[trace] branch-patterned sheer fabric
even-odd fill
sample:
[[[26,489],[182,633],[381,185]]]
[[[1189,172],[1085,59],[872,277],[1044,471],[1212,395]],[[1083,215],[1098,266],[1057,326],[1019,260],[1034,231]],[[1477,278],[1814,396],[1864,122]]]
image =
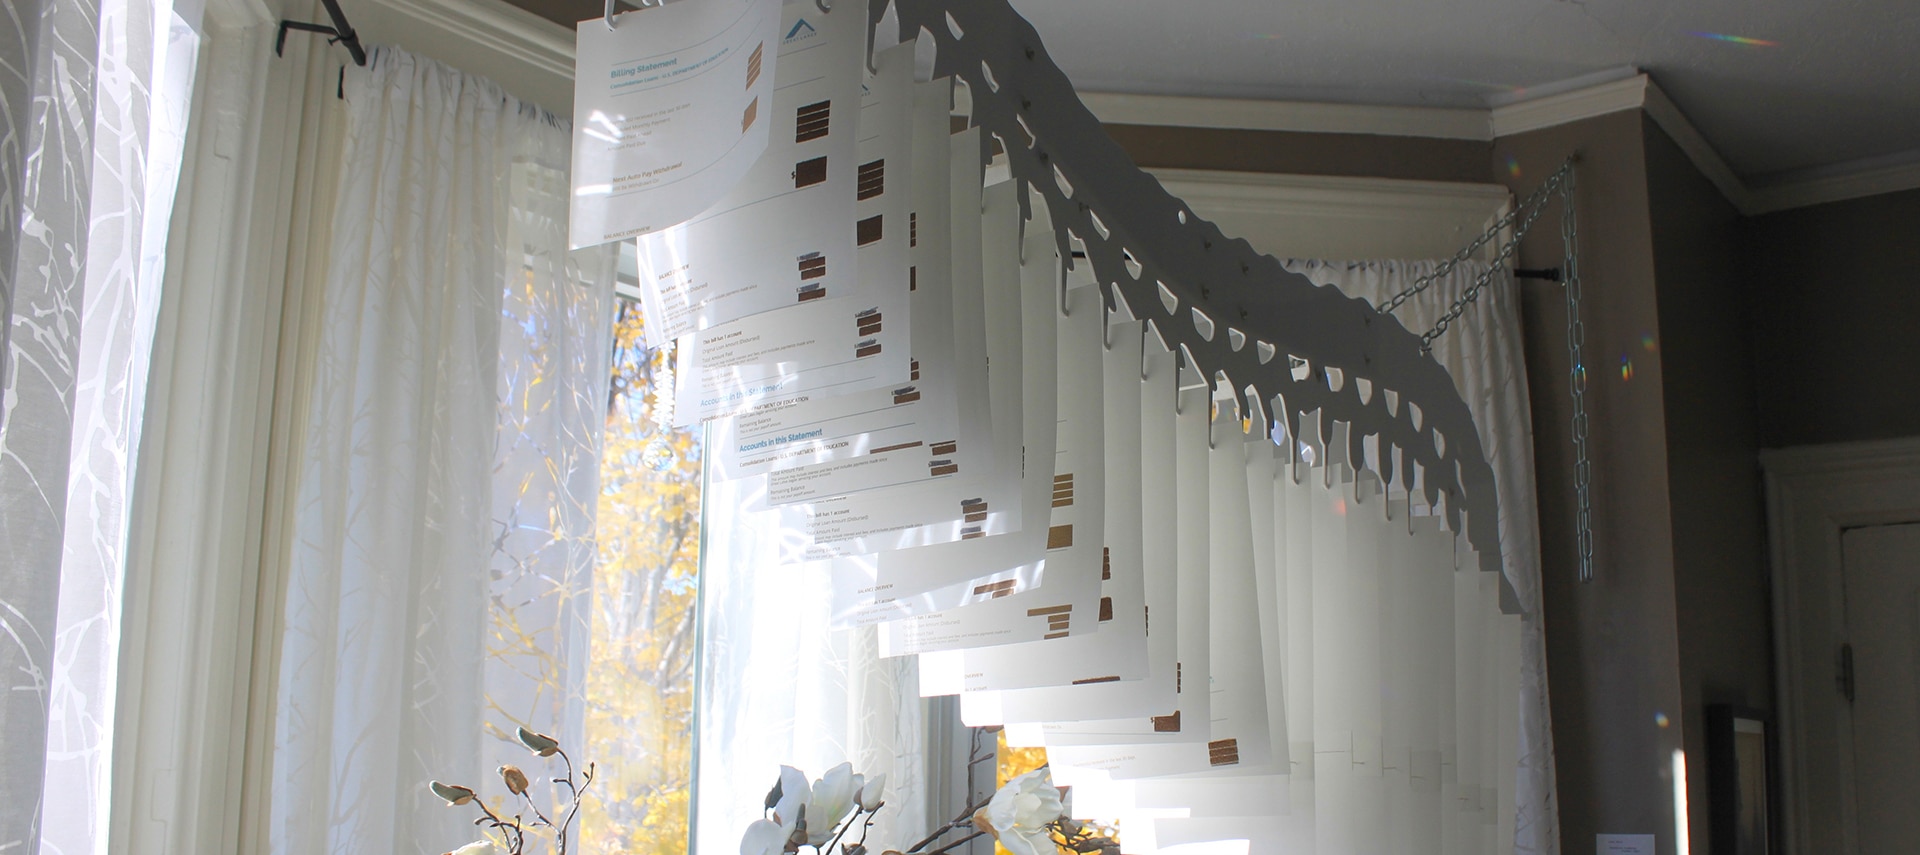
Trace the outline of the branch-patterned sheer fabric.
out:
[[[344,82],[347,113],[331,248],[301,455],[278,691],[270,833],[274,853],[441,853],[477,838],[469,813],[448,809],[423,786],[436,778],[503,795],[492,769],[532,759],[511,740],[516,724],[568,738],[579,731],[599,458],[610,350],[613,255],[605,250],[568,254],[565,225],[567,125],[507,95],[492,83],[402,51],[379,48],[365,69],[349,67]]]
[[[161,270],[190,97],[196,34],[173,15],[171,0],[11,0],[0,7],[0,210],[8,220],[0,232],[0,499],[0,731],[1,852],[104,853],[129,504],[161,288]]]

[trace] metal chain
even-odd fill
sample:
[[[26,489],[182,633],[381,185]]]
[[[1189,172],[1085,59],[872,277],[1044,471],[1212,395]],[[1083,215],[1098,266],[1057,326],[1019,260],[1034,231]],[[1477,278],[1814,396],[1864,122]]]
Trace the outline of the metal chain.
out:
[[[1516,217],[1520,217],[1517,228],[1499,248],[1494,259],[1449,306],[1432,327],[1421,335],[1421,352],[1431,352],[1432,342],[1446,332],[1450,327],[1479,296],[1484,287],[1496,276],[1504,273],[1506,264],[1516,253],[1522,240],[1529,232],[1545,208],[1547,194],[1561,188],[1570,175],[1572,165],[1570,160],[1552,175],[1517,207],[1467,247],[1468,254],[1484,244],[1501,230],[1513,225]],[[1433,278],[1444,275],[1463,259],[1464,255],[1457,255],[1436,268],[1426,284],[1419,283],[1394,298],[1394,305],[1400,303],[1429,286]]]
[[[1516,254],[1522,239],[1532,228],[1545,206],[1541,204],[1529,210],[1510,240],[1503,243],[1492,261],[1457,298],[1450,303],[1448,309],[1439,317],[1431,328],[1421,335],[1421,352],[1426,353],[1431,351],[1433,341],[1448,331],[1452,322],[1458,319],[1470,305],[1476,302],[1481,292],[1497,276],[1505,273],[1507,262]]]
[[[1591,464],[1588,451],[1589,422],[1584,400],[1587,384],[1587,374],[1583,358],[1584,328],[1581,311],[1582,287],[1579,274],[1578,231],[1575,201],[1575,179],[1569,162],[1562,191],[1563,282],[1567,305],[1567,336],[1572,404],[1571,431],[1575,463],[1576,548],[1579,580],[1587,583],[1594,579],[1591,504]]]
[[[1592,470],[1588,447],[1589,421],[1585,406],[1587,372],[1584,363],[1584,325],[1581,312],[1582,288],[1579,272],[1578,229],[1575,202],[1574,162],[1571,158],[1524,201],[1450,259],[1380,306],[1382,312],[1391,312],[1425,290],[1487,244],[1499,232],[1518,223],[1516,231],[1499,246],[1496,256],[1420,339],[1422,353],[1430,353],[1434,340],[1445,333],[1497,275],[1501,274],[1543,211],[1549,194],[1557,192],[1561,198],[1563,253],[1562,281],[1567,303],[1567,338],[1572,404],[1571,430],[1575,467],[1576,549],[1578,579],[1584,583],[1594,579],[1591,498]]]
[[[1435,282],[1451,274],[1459,264],[1469,259],[1504,230],[1512,226],[1524,214],[1528,217],[1511,242],[1517,244],[1520,236],[1525,234],[1538,214],[1549,194],[1560,184],[1569,168],[1570,163],[1557,172],[1513,209],[1451,257],[1442,261],[1432,272],[1417,278],[1408,288],[1379,304],[1377,310],[1390,314],[1415,296],[1425,291]],[[1503,247],[1501,258],[1512,255]]]

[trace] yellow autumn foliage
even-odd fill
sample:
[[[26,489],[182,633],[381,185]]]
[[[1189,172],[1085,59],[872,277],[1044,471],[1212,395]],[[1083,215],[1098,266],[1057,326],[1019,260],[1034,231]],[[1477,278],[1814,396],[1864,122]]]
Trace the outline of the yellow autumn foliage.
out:
[[[696,598],[700,536],[700,444],[694,430],[657,430],[650,418],[654,401],[652,383],[668,357],[645,351],[639,306],[622,301],[618,311],[596,531],[600,563],[595,575],[584,756],[597,760],[600,777],[582,809],[580,851],[586,855],[640,854],[683,855],[687,851],[692,765]],[[647,452],[657,438],[673,451],[661,468]]]

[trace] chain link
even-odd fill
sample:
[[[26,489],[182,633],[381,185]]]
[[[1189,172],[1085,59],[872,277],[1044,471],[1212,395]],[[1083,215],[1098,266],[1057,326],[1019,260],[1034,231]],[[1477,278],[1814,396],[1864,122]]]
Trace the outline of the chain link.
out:
[[[1584,364],[1584,325],[1581,312],[1582,288],[1579,270],[1578,236],[1574,175],[1569,161],[1562,196],[1563,284],[1567,305],[1567,336],[1572,404],[1571,431],[1575,464],[1576,549],[1579,581],[1588,582],[1594,579],[1591,501],[1591,480],[1592,470],[1588,446],[1589,421],[1585,406],[1587,371]]]

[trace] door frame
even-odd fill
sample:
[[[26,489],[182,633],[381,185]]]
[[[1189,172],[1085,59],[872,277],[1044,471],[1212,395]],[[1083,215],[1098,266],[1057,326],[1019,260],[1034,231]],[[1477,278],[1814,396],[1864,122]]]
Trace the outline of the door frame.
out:
[[[1856,804],[1851,753],[1851,709],[1841,698],[1835,681],[1839,646],[1844,640],[1841,533],[1855,527],[1920,521],[1920,438],[1767,450],[1760,453],[1767,493],[1778,715],[1779,769],[1783,849],[1790,853],[1834,852],[1859,855]]]

